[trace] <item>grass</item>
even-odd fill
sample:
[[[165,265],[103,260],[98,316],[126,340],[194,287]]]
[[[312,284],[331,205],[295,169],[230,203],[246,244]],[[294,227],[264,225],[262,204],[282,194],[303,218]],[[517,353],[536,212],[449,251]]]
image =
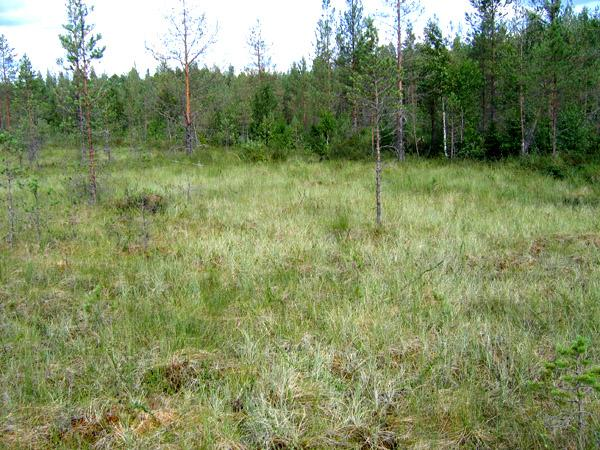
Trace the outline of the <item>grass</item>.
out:
[[[244,164],[232,153],[206,149],[192,161],[181,156],[116,152],[117,161],[100,169],[100,204],[89,207],[81,191],[83,168],[67,163],[75,152],[48,150],[37,173],[43,195],[41,211],[42,239],[39,243],[26,207],[31,201],[25,189],[17,191],[19,210],[16,246],[0,245],[0,447],[13,448],[420,448],[566,448],[577,440],[564,408],[536,396],[528,386],[540,377],[556,346],[582,336],[591,339],[591,359],[600,362],[600,207],[597,187],[572,179],[559,180],[506,163],[492,165],[413,160],[404,165],[387,164],[384,174],[384,227],[374,227],[374,168],[363,162]],[[591,448],[600,441],[600,405],[592,397],[586,439]],[[3,234],[8,222],[3,211],[0,224]]]

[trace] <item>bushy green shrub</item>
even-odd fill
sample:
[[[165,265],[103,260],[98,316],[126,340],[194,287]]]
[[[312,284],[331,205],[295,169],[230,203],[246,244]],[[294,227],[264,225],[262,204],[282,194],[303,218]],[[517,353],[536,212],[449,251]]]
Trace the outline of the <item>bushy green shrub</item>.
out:
[[[470,127],[465,130],[464,138],[464,142],[460,151],[459,152],[459,156],[467,158],[479,159],[483,159],[486,155],[485,140],[483,136],[475,128]]]
[[[240,151],[242,159],[251,162],[268,162],[270,159],[270,152],[266,145],[262,141],[254,140],[249,140],[241,145]]]

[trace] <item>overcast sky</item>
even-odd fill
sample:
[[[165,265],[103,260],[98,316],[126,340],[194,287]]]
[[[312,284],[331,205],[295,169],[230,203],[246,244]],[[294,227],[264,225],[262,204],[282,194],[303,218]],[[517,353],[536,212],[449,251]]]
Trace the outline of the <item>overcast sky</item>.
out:
[[[239,71],[250,64],[249,51],[246,44],[249,29],[259,17],[262,22],[264,35],[270,46],[270,55],[278,70],[287,70],[294,61],[299,61],[303,56],[310,60],[313,49],[316,23],[320,15],[321,0],[195,0],[213,25],[218,24],[217,42],[200,63],[225,69],[231,64]],[[134,64],[141,73],[149,67],[152,71],[156,64],[145,49],[145,43],[157,41],[165,27],[164,17],[175,4],[175,0],[96,0],[89,2],[96,6],[90,20],[96,24],[96,31],[103,34],[103,43],[107,48],[104,59],[97,65],[97,72],[125,74]],[[26,52],[36,68],[44,73],[47,69],[57,71],[56,59],[64,55],[57,37],[65,20],[65,0],[0,0],[0,34],[4,34],[20,56]],[[427,19],[436,14],[445,31],[464,29],[464,17],[469,8],[469,0],[420,0],[423,7],[422,13],[414,17],[416,30],[420,30]],[[384,0],[364,0],[366,14],[374,14],[384,10]],[[576,0],[575,4],[595,7],[600,1]],[[338,11],[343,10],[344,0],[332,0]],[[384,18],[378,18],[382,36],[385,41]]]

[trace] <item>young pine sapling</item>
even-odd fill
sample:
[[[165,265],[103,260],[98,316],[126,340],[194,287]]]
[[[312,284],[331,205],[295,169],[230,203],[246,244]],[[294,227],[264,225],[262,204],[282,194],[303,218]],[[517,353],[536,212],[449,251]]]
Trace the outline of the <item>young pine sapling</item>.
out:
[[[590,341],[579,336],[573,343],[566,347],[557,349],[557,356],[550,362],[546,364],[543,381],[535,384],[535,387],[555,401],[559,406],[564,407],[569,425],[577,434],[577,449],[586,448],[586,431],[591,414],[589,410],[590,403],[600,392],[600,366],[594,366],[588,357],[590,346]]]

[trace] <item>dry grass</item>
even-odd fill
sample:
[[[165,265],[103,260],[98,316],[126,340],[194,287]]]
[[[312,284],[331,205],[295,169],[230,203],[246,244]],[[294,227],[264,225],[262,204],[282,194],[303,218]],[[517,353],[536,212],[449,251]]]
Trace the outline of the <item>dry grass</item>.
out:
[[[524,172],[510,164],[486,165],[413,161],[402,166],[388,165],[384,175],[384,228],[374,228],[373,169],[370,164],[289,162],[276,165],[242,165],[227,153],[207,152],[188,165],[184,157],[140,157],[117,151],[117,162],[102,169],[100,205],[91,208],[65,178],[82,170],[76,166],[63,168],[67,152],[47,152],[38,175],[42,188],[54,190],[42,203],[43,237],[39,244],[27,212],[28,192],[18,192],[19,220],[16,247],[0,246],[0,446],[11,448],[375,448],[566,448],[574,435],[557,420],[563,412],[557,405],[539,400],[527,387],[537,377],[556,346],[581,335],[592,339],[592,358],[600,362],[600,223],[596,187]],[[592,398],[588,443],[598,444],[600,405]]]

